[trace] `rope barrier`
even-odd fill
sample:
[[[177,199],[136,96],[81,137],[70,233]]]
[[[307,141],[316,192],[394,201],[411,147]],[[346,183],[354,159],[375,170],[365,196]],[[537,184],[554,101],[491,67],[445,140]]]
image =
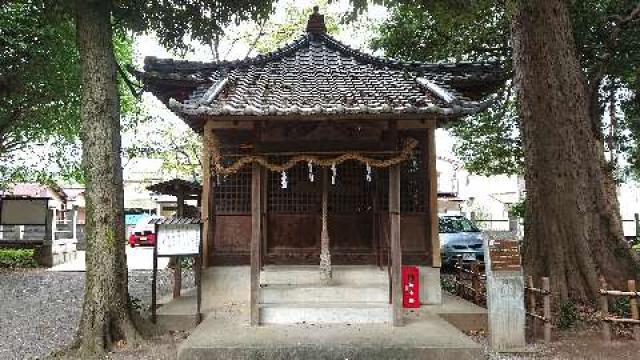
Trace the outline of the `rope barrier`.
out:
[[[323,158],[313,155],[300,155],[294,156],[284,163],[280,164],[270,163],[265,156],[251,155],[245,156],[237,160],[230,165],[225,167],[222,163],[222,157],[219,146],[219,140],[215,134],[211,134],[207,145],[211,152],[214,171],[220,175],[228,175],[236,173],[243,167],[252,163],[257,163],[271,171],[276,172],[282,172],[290,169],[300,162],[311,162],[315,165],[326,167],[340,164],[350,160],[355,160],[376,168],[385,168],[402,163],[410,158],[413,154],[419,142],[412,138],[405,139],[402,149],[397,156],[387,159],[382,160],[365,156],[358,152],[348,152],[334,158]]]

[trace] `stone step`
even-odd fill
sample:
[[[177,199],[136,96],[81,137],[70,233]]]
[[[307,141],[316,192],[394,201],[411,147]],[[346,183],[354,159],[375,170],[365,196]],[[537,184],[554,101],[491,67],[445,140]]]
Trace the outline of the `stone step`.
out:
[[[374,303],[322,303],[318,304],[300,303],[272,304],[260,304],[260,322],[263,324],[355,324],[378,323],[386,323],[390,321],[391,317],[391,312],[390,307],[386,302]]]
[[[293,302],[306,303],[342,303],[365,302],[378,302],[382,303],[387,302],[389,297],[388,291],[388,286],[383,285],[341,286],[305,285],[277,285],[269,285],[261,287],[261,303],[289,303]]]
[[[281,285],[297,285],[322,284],[320,277],[319,266],[267,266],[261,273],[261,284],[266,285],[280,284]],[[382,270],[374,266],[334,266],[333,271],[333,278],[330,285],[355,285],[359,286],[366,285],[381,285],[388,284],[388,275],[386,270]]]

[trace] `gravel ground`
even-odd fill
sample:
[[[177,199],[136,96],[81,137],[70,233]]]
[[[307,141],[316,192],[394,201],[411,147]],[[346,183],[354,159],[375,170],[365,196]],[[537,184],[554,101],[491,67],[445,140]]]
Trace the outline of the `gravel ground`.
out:
[[[69,343],[75,334],[77,323],[80,318],[84,291],[84,273],[66,272],[68,273],[48,272],[42,269],[19,271],[0,271],[0,333],[0,359],[32,359],[41,358],[50,352]],[[136,270],[129,273],[129,288],[131,296],[140,300],[142,309],[148,309],[151,299],[151,271]],[[158,295],[163,296],[171,293],[171,270],[159,270],[158,275]],[[191,271],[183,271],[183,288],[193,287],[193,276]]]

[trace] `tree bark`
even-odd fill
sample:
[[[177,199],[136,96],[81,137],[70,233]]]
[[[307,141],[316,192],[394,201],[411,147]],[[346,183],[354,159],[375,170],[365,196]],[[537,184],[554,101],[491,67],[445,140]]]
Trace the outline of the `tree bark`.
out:
[[[515,5],[512,22],[513,53],[516,83],[521,107],[523,141],[525,153],[525,176],[527,188],[524,251],[524,266],[529,276],[550,276],[552,289],[562,301],[569,300],[596,300],[599,287],[598,276],[605,276],[608,282],[621,289],[627,280],[638,277],[637,257],[623,238],[618,202],[604,156],[604,151],[600,128],[593,125],[590,93],[578,60],[566,0],[518,0]]]
[[[128,294],[128,277],[125,248],[123,181],[120,152],[121,145],[119,107],[116,79],[116,65],[113,50],[111,20],[111,1],[76,0],[76,19],[77,41],[81,59],[82,85],[82,102],[81,107],[83,156],[82,160],[86,183],[86,235],[87,241],[86,264],[86,280],[83,310],[77,338],[81,358],[98,356],[117,342],[130,344],[139,338],[131,318]]]

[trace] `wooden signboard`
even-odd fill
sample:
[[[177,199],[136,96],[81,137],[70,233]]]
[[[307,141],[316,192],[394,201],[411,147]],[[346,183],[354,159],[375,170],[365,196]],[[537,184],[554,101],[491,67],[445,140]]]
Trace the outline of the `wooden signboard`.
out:
[[[201,319],[201,280],[202,258],[202,230],[203,220],[194,218],[173,218],[161,219],[152,219],[149,223],[155,225],[156,240],[154,244],[152,287],[152,302],[151,306],[152,318],[152,322],[156,324],[156,312],[157,298],[156,294],[157,280],[157,261],[158,257],[176,257],[177,261],[182,257],[191,257],[193,260],[193,267],[195,279],[197,302],[197,322],[199,323]]]
[[[0,199],[0,225],[47,225],[47,216],[49,211],[48,206],[49,198],[33,198],[5,197]]]
[[[493,271],[517,271],[521,269],[521,259],[519,242],[511,240],[491,240],[489,244],[489,250],[491,269]]]
[[[198,255],[200,251],[200,240],[201,242],[200,230],[201,224],[164,224],[158,226],[157,239],[157,256],[189,256]]]

